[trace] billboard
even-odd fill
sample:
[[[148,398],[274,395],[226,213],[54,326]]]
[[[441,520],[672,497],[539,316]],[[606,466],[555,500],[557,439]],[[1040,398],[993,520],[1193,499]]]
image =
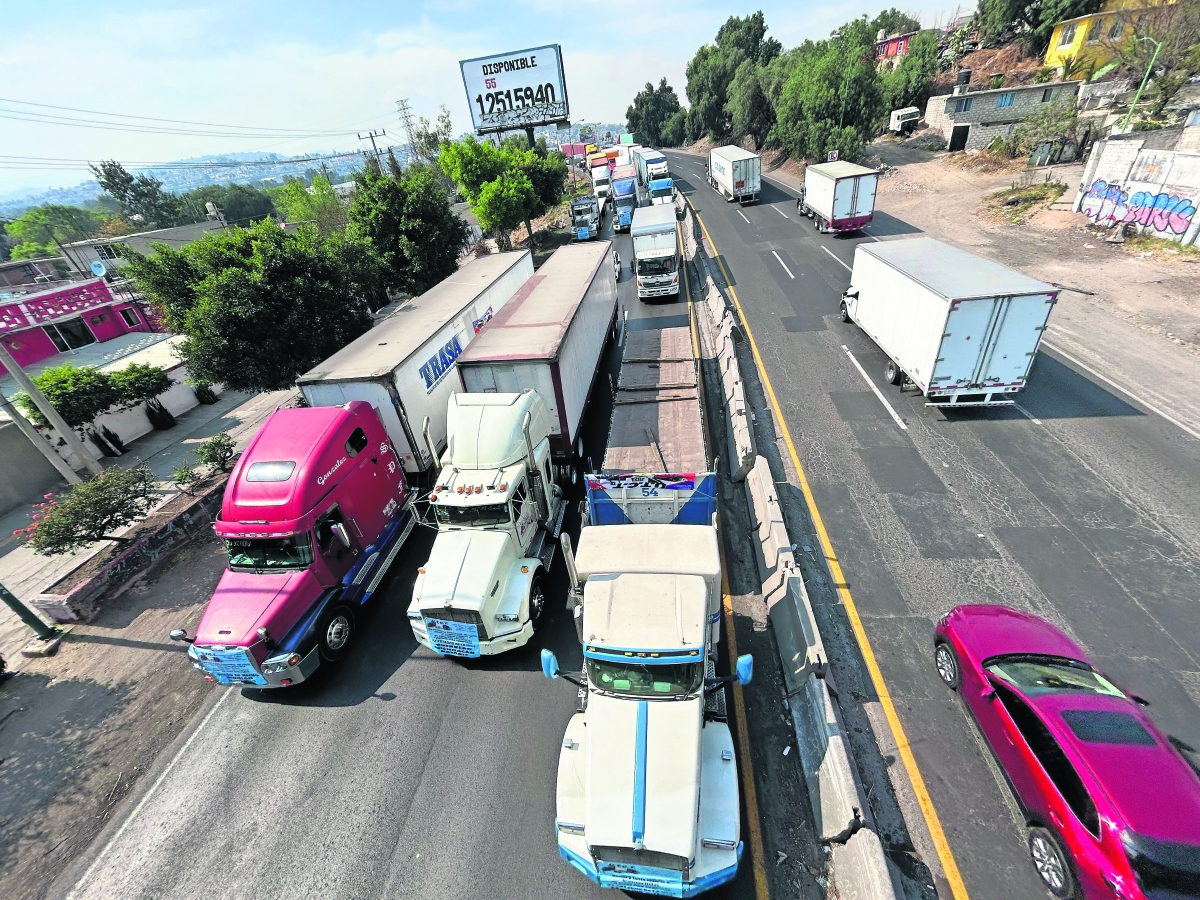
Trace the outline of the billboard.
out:
[[[475,132],[479,134],[520,129],[566,121],[570,118],[560,45],[550,45],[504,54],[459,61]]]

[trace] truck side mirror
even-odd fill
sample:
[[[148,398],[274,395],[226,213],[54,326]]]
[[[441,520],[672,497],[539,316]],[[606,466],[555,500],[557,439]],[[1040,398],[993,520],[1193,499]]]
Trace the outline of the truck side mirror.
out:
[[[746,654],[738,657],[736,661],[736,672],[738,683],[743,686],[750,683],[753,675],[753,659],[752,655]]]
[[[339,522],[332,524],[331,528],[332,532],[336,535],[343,547],[349,549],[351,546],[351,541],[346,526]]]
[[[546,649],[542,649],[540,656],[542,671],[545,677],[552,680],[559,676],[559,667],[557,659],[553,651]]]
[[[186,630],[182,629],[174,629],[169,633],[169,637],[171,640],[189,643],[194,643],[195,639],[188,636]]]

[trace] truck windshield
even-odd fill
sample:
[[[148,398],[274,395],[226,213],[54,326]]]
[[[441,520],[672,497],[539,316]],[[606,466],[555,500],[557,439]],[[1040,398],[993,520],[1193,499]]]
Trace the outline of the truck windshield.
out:
[[[599,690],[620,695],[647,697],[665,697],[689,695],[700,688],[703,677],[703,663],[699,662],[648,665],[633,663],[612,662],[588,658],[586,662],[589,682]]]
[[[439,527],[476,527],[501,526],[510,524],[509,512],[507,504],[489,504],[474,506],[451,506],[438,504],[433,506]]]
[[[670,197],[672,194],[672,188],[668,187],[663,187],[661,188],[655,188],[651,189],[650,194],[651,198],[655,199],[663,197]]]
[[[675,270],[675,256],[637,260],[637,274],[641,276],[660,276],[673,274]]]
[[[224,540],[231,569],[242,571],[256,571],[294,568],[301,569],[311,564],[314,559],[311,534],[304,533],[282,538],[233,538]]]
[[[625,195],[623,196],[618,196],[615,201],[617,206],[621,208],[635,208],[635,198],[631,195]]]

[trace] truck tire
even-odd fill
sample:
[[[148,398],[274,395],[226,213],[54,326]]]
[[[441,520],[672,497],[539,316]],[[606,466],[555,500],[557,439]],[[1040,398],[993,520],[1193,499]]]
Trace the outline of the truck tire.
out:
[[[536,630],[545,611],[546,597],[542,575],[540,569],[534,576],[531,583],[528,603],[529,621],[536,632]]]
[[[841,322],[846,323],[851,322],[851,318],[846,305],[845,302],[841,302],[839,308],[839,318]]]
[[[893,361],[889,361],[885,367],[885,378],[890,385],[900,385],[904,377],[902,369]]]
[[[332,662],[341,658],[352,643],[355,630],[354,614],[346,605],[337,604],[330,609],[322,616],[318,629],[318,643],[321,659],[326,662]]]

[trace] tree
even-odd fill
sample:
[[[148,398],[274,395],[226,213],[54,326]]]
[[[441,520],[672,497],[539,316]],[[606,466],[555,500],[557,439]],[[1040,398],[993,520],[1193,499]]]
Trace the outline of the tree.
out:
[[[390,176],[395,179],[403,178],[403,169],[396,157],[392,148],[390,146],[387,150],[387,166]]]
[[[674,147],[683,146],[686,141],[686,111],[680,108],[663,124],[661,136],[661,146],[668,147]]]
[[[25,531],[28,543],[38,555],[57,555],[75,551],[101,540],[126,541],[109,533],[134,522],[148,513],[154,501],[152,474],[145,464],[129,469],[112,468],[75,486],[62,502],[42,503],[34,525]]]
[[[283,186],[272,191],[273,202],[286,221],[296,223],[313,223],[321,236],[328,236],[345,228],[348,222],[348,213],[326,177],[318,175],[313,180],[311,187],[307,187],[299,179],[291,179]]]
[[[780,94],[772,137],[793,156],[822,160],[830,150],[837,150],[842,159],[856,160],[861,157],[864,143],[871,136],[876,122],[885,111],[883,84],[874,59],[875,35],[866,19],[856,19],[846,25],[832,39],[813,44],[797,56]]]
[[[637,94],[626,112],[626,122],[628,130],[638,134],[642,144],[653,147],[665,145],[664,135],[666,123],[682,109],[677,95],[664,76],[656,89],[652,83],[647,82],[645,88]]]
[[[472,209],[484,230],[498,230],[502,236],[502,243],[511,246],[509,233],[524,221],[528,224],[528,210],[533,207],[537,200],[532,183],[524,173],[506,171],[496,179],[485,184],[480,191],[476,202],[472,204]]]
[[[938,72],[938,55],[936,33],[931,31],[918,33],[911,41],[907,53],[901,57],[897,65],[883,76],[883,87],[886,99],[886,105],[890,110],[914,106],[923,110],[932,92],[933,80]]]
[[[184,193],[180,198],[182,204],[190,210],[194,210],[194,217],[204,217],[206,213],[206,203],[211,202],[222,212],[227,223],[242,224],[274,216],[277,212],[274,202],[266,191],[244,184],[229,183],[225,185],[205,185]]]
[[[439,167],[457,183],[470,204],[476,201],[484,185],[494,181],[505,171],[507,164],[499,149],[487,141],[479,142],[472,136],[468,136],[462,141],[444,143],[439,158]]]
[[[228,434],[221,432],[202,442],[197,449],[197,455],[201,463],[207,466],[214,471],[224,472],[229,471],[232,462],[237,453],[235,444]]]
[[[133,176],[118,162],[111,160],[89,166],[102,188],[117,201],[125,217],[140,224],[147,230],[174,226],[182,222],[178,198],[162,189],[162,181],[143,174]]]
[[[100,414],[122,401],[121,391],[107,374],[93,367],[78,367],[70,362],[45,370],[33,379],[35,385],[70,427],[79,428],[89,424]],[[17,404],[31,421],[47,428],[49,423],[28,395],[21,393],[15,396]]]
[[[283,390],[293,385],[296,378],[371,327],[370,306],[379,302],[382,262],[367,238],[346,234],[323,239],[311,224],[292,234],[267,221],[250,227],[212,233],[177,250],[157,243],[149,256],[129,251],[125,270],[161,312],[167,327],[185,336],[179,350],[193,379],[201,383],[222,383],[234,390],[252,391]]]
[[[1014,130],[1012,142],[1013,149],[1018,152],[1030,152],[1038,146],[1047,142],[1077,143],[1079,125],[1078,110],[1073,100],[1039,105],[1034,113],[1019,123]]]
[[[767,25],[760,11],[744,17],[731,16],[720,28],[713,45],[703,45],[688,64],[686,93],[691,104],[686,121],[688,137],[694,139],[706,134],[715,139],[721,139],[730,134],[733,122],[727,106],[729,89],[741,64],[748,60],[759,66],[768,66],[783,50],[778,40],[766,37]]]
[[[731,125],[732,136],[748,135],[752,138],[756,150],[762,147],[775,122],[775,112],[763,88],[765,68],[748,59],[740,65],[728,91],[729,99],[726,106]]]
[[[118,394],[119,402],[132,407],[142,402],[153,401],[172,387],[174,383],[166,369],[148,364],[132,363],[124,369],[111,373],[108,377]]]
[[[1152,120],[1159,119],[1167,105],[1183,85],[1200,72],[1200,2],[1196,0],[1181,0],[1177,3],[1152,8],[1142,15],[1133,34],[1116,43],[1108,42],[1108,46],[1136,83],[1149,67],[1156,48],[1154,42],[1161,44],[1148,87],[1148,97],[1153,101],[1145,114]]]
[[[384,284],[388,289],[420,294],[456,271],[458,257],[468,238],[469,229],[466,224],[451,208],[447,194],[431,170],[424,168],[411,168],[400,178],[365,173],[358,178],[358,188],[350,205],[348,234],[361,236],[369,241],[379,255]]]
[[[22,215],[8,224],[7,231],[18,241],[13,253],[13,259],[36,258],[58,255],[53,249],[63,244],[83,240],[96,235],[104,223],[104,219],[97,213],[74,206],[60,205],[43,205],[26,210]]]
[[[870,26],[876,33],[882,30],[886,36],[909,33],[919,31],[921,27],[919,20],[908,14],[892,8],[880,12],[871,22]]]
[[[453,130],[451,121],[450,112],[447,106],[442,104],[435,125],[424,117],[418,117],[418,125],[414,132],[415,145],[411,150],[416,157],[432,164],[437,162],[443,144],[451,140]]]

